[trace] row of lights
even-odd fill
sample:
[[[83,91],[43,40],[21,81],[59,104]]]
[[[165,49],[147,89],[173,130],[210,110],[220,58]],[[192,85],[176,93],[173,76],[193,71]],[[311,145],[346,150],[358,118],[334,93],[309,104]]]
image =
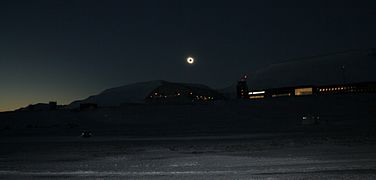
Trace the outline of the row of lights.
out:
[[[179,92],[176,93],[176,95],[168,95],[170,96],[166,95],[159,94],[156,92],[155,91],[154,96],[152,95],[149,97],[151,98],[155,97],[162,98],[174,97],[181,96],[181,93]],[[214,100],[214,97],[206,96],[196,96],[194,97],[198,100]],[[189,92],[189,95],[193,95],[193,93],[191,92]]]
[[[291,93],[285,93],[283,94],[273,94],[272,97],[280,97],[287,96],[291,96]]]
[[[210,100],[214,100],[214,98],[209,96],[210,97],[204,96],[196,96],[196,99],[199,100],[205,100],[203,101]]]
[[[337,91],[350,90],[350,91],[355,89],[355,87],[337,87],[333,88],[329,88],[319,89],[320,92],[335,91]]]
[[[323,88],[319,88],[319,92],[339,92],[343,91],[350,92],[361,92],[376,91],[376,89],[364,88],[360,88],[352,86],[342,86],[340,87]],[[264,95],[265,91],[249,91],[248,94],[250,99],[260,99],[265,97]],[[295,89],[295,95],[308,95],[313,93],[312,90],[312,88],[297,88],[299,89]],[[272,97],[279,97],[286,96],[290,96],[293,94],[289,93],[285,93],[281,94],[273,94]]]

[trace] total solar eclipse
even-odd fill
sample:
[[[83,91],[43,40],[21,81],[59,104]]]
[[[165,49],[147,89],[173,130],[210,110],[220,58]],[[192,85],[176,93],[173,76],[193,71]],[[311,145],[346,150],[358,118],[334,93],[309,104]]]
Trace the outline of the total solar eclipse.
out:
[[[194,58],[192,57],[188,57],[186,60],[188,64],[194,64],[195,62]]]

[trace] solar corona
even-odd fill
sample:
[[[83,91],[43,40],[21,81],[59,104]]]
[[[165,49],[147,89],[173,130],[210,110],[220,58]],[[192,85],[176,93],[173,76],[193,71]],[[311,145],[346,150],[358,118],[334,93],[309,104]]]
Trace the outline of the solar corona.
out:
[[[195,62],[194,58],[192,57],[188,57],[186,60],[188,64],[194,64]]]

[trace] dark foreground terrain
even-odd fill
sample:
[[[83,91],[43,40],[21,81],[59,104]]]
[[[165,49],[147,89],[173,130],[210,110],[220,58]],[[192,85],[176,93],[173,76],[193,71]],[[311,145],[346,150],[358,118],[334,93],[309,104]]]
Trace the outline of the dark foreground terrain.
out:
[[[71,137],[8,137],[0,139],[0,179],[48,179],[55,178],[62,179],[66,178],[79,179],[197,179],[376,179],[376,139],[374,135],[356,133],[352,134],[334,133],[329,134],[305,133],[283,134],[263,134],[228,136],[221,136],[138,138],[107,136],[95,136],[91,138]]]
[[[68,109],[45,111],[20,111],[0,113],[0,179],[69,178],[76,179],[223,179],[376,179],[376,132],[375,116],[376,95],[316,96],[293,98],[266,99],[262,101],[222,101],[205,104],[161,105],[142,105],[128,104],[120,107],[102,108],[85,111]],[[81,138],[80,133],[85,130],[93,132],[94,136],[90,138]]]

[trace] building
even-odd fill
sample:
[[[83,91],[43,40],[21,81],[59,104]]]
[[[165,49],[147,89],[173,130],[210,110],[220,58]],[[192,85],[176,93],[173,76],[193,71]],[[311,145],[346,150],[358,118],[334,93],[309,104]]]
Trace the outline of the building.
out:
[[[281,97],[304,96],[313,96],[311,95],[318,96],[330,95],[351,94],[359,94],[376,93],[376,80],[371,82],[348,83],[344,84],[323,85],[321,86],[307,86],[285,87],[268,89],[258,90],[251,90],[248,92],[249,96],[249,99],[277,98]]]
[[[348,93],[355,94],[375,93],[376,93],[376,81],[372,81],[374,82],[367,82],[353,83],[339,84],[335,85],[331,85],[319,86],[315,87],[316,91],[316,94],[322,95],[341,94],[350,94]]]
[[[238,99],[247,99],[249,98],[248,93],[247,76],[245,75],[238,81],[237,86],[237,95]]]
[[[376,78],[376,54],[374,49],[368,49],[364,50],[352,50],[323,55],[301,58],[282,63],[274,64],[259,70],[252,74],[251,78],[247,78],[247,82],[252,85],[249,88],[248,94],[250,99],[257,99],[283,97],[319,95],[327,95],[353,93],[374,93]],[[240,97],[242,95],[239,87],[240,86],[238,82],[237,92]],[[241,84],[245,84],[243,81]]]
[[[49,103],[49,110],[57,110],[58,108],[57,102],[56,101],[52,101],[50,102]]]
[[[217,92],[204,85],[192,84],[178,83],[166,82],[161,85],[148,94],[145,100],[147,103],[160,104],[178,104],[195,103],[199,103],[225,99],[224,96]]]

